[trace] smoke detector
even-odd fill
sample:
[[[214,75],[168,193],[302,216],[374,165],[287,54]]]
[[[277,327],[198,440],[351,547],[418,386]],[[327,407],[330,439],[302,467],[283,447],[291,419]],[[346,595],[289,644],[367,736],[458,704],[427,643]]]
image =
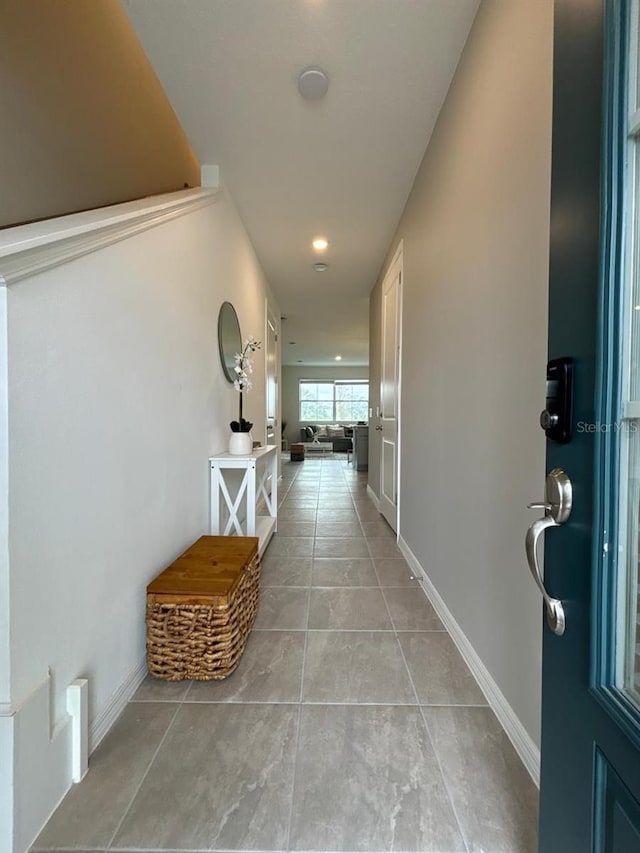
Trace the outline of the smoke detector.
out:
[[[298,77],[298,88],[302,97],[308,100],[317,100],[323,97],[327,93],[329,82],[327,74],[320,68],[316,67],[308,67],[301,72]]]
[[[322,262],[318,262],[313,265],[314,270],[318,272],[323,272],[327,270],[328,268],[328,264]]]

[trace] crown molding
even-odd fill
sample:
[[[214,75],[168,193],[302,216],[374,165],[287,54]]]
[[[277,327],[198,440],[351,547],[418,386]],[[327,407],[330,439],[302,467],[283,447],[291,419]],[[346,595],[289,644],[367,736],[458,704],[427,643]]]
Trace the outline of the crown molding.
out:
[[[197,188],[142,199],[7,229],[0,232],[0,287],[6,287],[29,277],[105,247],[217,202],[222,196],[221,189]]]

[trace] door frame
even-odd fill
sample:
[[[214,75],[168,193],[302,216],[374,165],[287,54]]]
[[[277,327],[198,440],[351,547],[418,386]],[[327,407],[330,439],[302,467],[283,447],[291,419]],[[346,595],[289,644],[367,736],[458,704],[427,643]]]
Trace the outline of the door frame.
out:
[[[274,357],[275,361],[275,403],[274,426],[274,441],[279,453],[282,445],[281,436],[277,436],[281,421],[280,414],[280,384],[279,380],[280,370],[280,353],[279,328],[275,313],[272,309],[268,297],[265,302],[264,344],[265,384],[265,415],[264,438],[265,446],[267,445],[269,412],[269,390],[268,386],[269,350],[269,324],[273,324],[275,349]]]
[[[621,425],[623,414],[620,408],[622,375],[614,366],[622,364],[626,337],[622,332],[626,307],[619,282],[630,275],[626,199],[629,98],[627,82],[637,71],[634,57],[628,55],[630,35],[628,24],[634,6],[637,15],[638,4],[630,0],[607,0],[604,20],[605,56],[615,60],[605,63],[603,85],[602,220],[600,241],[601,249],[600,314],[596,383],[596,423]],[[619,513],[619,494],[616,482],[621,472],[622,443],[619,429],[597,430],[595,438],[594,507],[593,574],[590,691],[611,718],[636,745],[640,748],[640,710],[622,689],[616,686],[618,593],[621,573],[625,571],[618,549]]]
[[[547,444],[547,469],[563,467],[574,481],[574,506],[566,527],[545,540],[545,570],[550,594],[562,598],[567,614],[567,634],[558,638],[545,628],[543,638],[542,738],[540,850],[578,851],[614,849],[613,805],[625,810],[640,790],[640,766],[637,761],[640,712],[615,684],[618,583],[622,562],[618,553],[618,528],[622,400],[621,351],[626,338],[623,333],[621,283],[627,265],[625,208],[628,106],[624,54],[627,49],[627,0],[556,0],[554,11],[554,97],[549,316],[549,358],[570,354],[575,358],[574,438],[568,445]]]
[[[626,264],[624,213],[625,194],[624,190],[627,111],[626,83],[621,72],[627,66],[622,57],[628,51],[627,0],[610,0],[605,8],[604,27],[605,57],[616,57],[615,63],[605,61],[603,85],[602,214],[600,239],[601,257],[599,317],[599,335],[596,360],[596,422],[607,424],[619,423],[620,372],[612,367],[621,362],[622,337],[620,331],[623,307],[621,289],[617,284],[622,278]],[[615,543],[606,542],[618,528],[618,500],[616,482],[620,469],[620,441],[616,430],[596,431],[594,453],[594,528],[597,533],[592,542],[593,577],[590,690],[611,716],[626,729],[629,721],[622,709],[628,702],[618,689],[610,687],[615,659],[615,604],[619,567]]]
[[[405,281],[404,262],[404,239],[401,238],[381,280],[381,302],[380,325],[381,340],[380,355],[380,382],[382,386],[384,367],[384,285],[391,270],[397,263],[400,273],[400,282],[398,290],[397,321],[397,341],[398,353],[397,386],[397,402],[396,463],[396,539],[400,539],[401,503],[401,470],[402,448],[402,367],[403,345],[403,293]],[[381,434],[378,458],[380,475],[380,496],[382,496],[383,454],[383,443]],[[382,388],[380,388],[380,402],[377,421],[382,417]]]

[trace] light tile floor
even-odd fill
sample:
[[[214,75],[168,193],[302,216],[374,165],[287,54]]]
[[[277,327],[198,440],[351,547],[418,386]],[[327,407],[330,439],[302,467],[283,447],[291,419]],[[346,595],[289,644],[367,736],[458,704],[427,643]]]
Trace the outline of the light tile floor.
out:
[[[423,853],[532,853],[536,850],[537,792],[478,687],[397,548],[394,535],[366,496],[366,475],[356,474],[344,459],[317,459],[284,464],[278,531],[264,557],[260,613],[238,670],[225,682],[165,683],[147,679],[93,756],[86,780],[71,790],[38,839],[34,850],[112,851],[419,851]]]

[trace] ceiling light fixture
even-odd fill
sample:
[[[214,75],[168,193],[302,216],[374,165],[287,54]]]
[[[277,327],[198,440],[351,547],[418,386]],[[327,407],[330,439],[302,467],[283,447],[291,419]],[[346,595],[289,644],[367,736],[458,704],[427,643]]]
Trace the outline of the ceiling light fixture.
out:
[[[322,262],[318,262],[313,265],[314,270],[318,272],[323,272],[327,270],[328,268],[328,264]]]
[[[335,358],[336,361],[340,361],[342,360],[342,356],[340,355],[336,355]]]
[[[327,93],[329,82],[327,74],[320,67],[308,67],[301,72],[298,77],[298,88],[302,97],[308,100],[317,100],[323,97]]]
[[[323,237],[316,237],[312,242],[313,249],[319,252],[322,252],[326,250],[328,246],[328,240]]]

